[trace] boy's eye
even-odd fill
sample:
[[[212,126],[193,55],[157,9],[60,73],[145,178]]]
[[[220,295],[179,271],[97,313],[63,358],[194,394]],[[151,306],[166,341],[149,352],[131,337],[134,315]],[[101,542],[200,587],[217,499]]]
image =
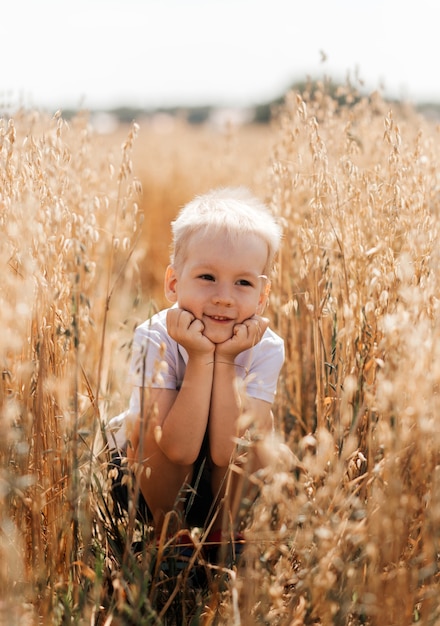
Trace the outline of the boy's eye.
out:
[[[251,282],[249,280],[245,279],[241,279],[237,281],[237,284],[241,286],[253,286]]]
[[[215,280],[214,276],[210,274],[203,274],[198,277],[202,279],[202,280],[213,281]]]

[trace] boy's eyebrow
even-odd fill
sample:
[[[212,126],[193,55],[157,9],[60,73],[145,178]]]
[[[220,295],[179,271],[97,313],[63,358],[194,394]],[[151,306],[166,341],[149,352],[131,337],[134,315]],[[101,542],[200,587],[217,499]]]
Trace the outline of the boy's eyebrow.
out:
[[[199,263],[197,263],[192,266],[193,271],[198,272],[202,270],[207,270],[212,271],[218,269],[216,265],[211,263],[210,261],[202,261]],[[241,276],[253,276],[256,278],[263,278],[267,279],[267,276],[264,274],[258,274],[258,270],[244,269],[237,269],[239,270],[234,270],[234,274]]]
[[[234,271],[234,274],[238,276],[251,276],[257,278],[262,278],[267,279],[267,276],[263,274],[258,274],[257,270],[244,269],[240,270]],[[201,262],[194,266],[193,269],[196,272],[204,270],[208,271],[212,271],[217,269],[215,265],[213,265],[209,262]]]

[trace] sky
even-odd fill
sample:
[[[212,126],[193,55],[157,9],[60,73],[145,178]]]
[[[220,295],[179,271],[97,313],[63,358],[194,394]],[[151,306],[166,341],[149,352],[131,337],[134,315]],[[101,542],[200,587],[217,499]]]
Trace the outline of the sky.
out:
[[[440,101],[440,80],[438,70],[440,55],[440,0],[434,0],[248,0],[3,0],[0,10],[0,105],[53,109],[80,108],[105,110],[120,106],[151,108],[210,104],[222,107],[249,106],[269,101],[285,93],[289,86],[310,76],[317,79],[330,77],[343,83],[349,75],[355,85],[360,78],[367,93],[379,88],[385,96],[403,98],[413,102]]]

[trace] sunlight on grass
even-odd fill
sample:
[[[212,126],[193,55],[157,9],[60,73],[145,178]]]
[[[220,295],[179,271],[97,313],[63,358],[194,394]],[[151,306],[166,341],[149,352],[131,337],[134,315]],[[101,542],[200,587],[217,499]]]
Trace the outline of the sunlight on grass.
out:
[[[440,195],[439,128],[405,107],[389,106],[377,93],[360,99],[347,87],[342,105],[327,94],[325,84],[312,94],[290,93],[270,126],[229,129],[227,133],[178,123],[164,136],[146,121],[101,137],[82,114],[67,123],[60,114],[49,120],[35,111],[0,120],[1,345],[2,361],[0,467],[0,622],[9,624],[264,624],[295,625],[318,624],[371,625],[436,624],[440,619],[438,580],[440,525],[440,432],[437,426],[440,371],[438,208]],[[246,184],[281,218],[285,233],[268,311],[273,327],[285,339],[286,357],[275,405],[277,437],[257,444],[268,461],[265,469],[247,477],[254,487],[255,502],[243,497],[241,514],[247,529],[244,553],[237,562],[210,563],[201,531],[193,530],[194,550],[183,565],[173,549],[173,541],[156,543],[147,524],[115,507],[109,488],[113,474],[101,427],[125,406],[130,393],[127,376],[133,328],[163,304],[162,279],[169,255],[169,222],[193,195],[223,184]]]

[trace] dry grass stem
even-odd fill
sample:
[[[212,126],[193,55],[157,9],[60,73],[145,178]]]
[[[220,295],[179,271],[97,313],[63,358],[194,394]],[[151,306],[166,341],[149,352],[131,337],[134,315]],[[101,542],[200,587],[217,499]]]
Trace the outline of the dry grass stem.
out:
[[[303,93],[290,93],[271,126],[230,129],[225,134],[206,127],[190,127],[177,120],[165,133],[146,120],[108,136],[96,134],[87,116],[79,115],[67,123],[59,113],[51,119],[30,111],[0,121],[0,293],[2,376],[0,390],[0,624],[189,624],[397,626],[439,624],[440,484],[440,410],[439,225],[440,171],[439,128],[407,108],[387,105],[377,93],[364,98],[348,87],[332,95],[325,83]],[[285,235],[272,285],[269,313],[274,328],[285,338],[286,356],[274,409],[278,436],[251,444],[268,460],[264,471],[242,477],[254,487],[255,501],[243,495],[241,509],[248,539],[241,563],[229,569],[203,561],[203,537],[187,571],[164,575],[163,563],[170,546],[155,546],[148,526],[139,522],[132,508],[128,516],[118,511],[108,489],[113,475],[104,439],[97,437],[105,421],[126,406],[128,363],[133,327],[163,305],[162,278],[168,258],[170,220],[191,196],[221,184],[246,184],[267,201],[282,222]],[[126,476],[129,491],[136,493],[136,481]]]

